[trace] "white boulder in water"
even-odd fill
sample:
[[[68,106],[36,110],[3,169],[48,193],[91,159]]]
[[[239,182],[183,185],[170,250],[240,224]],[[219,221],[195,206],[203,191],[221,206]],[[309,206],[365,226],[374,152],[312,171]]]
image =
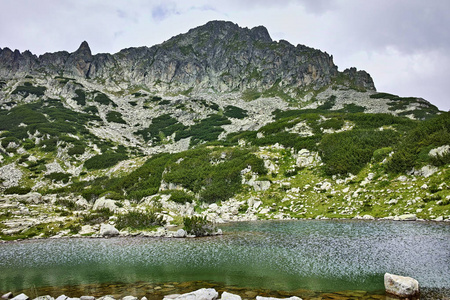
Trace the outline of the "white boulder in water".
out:
[[[214,300],[218,298],[218,293],[215,289],[209,288],[203,288],[198,290],[197,290],[190,293],[183,294],[176,297],[177,298],[173,298],[165,297],[164,299],[189,300]]]
[[[410,297],[419,296],[420,291],[419,290],[419,285],[418,281],[410,277],[407,277],[395,275],[389,273],[385,273],[384,278],[384,282],[385,288],[387,293],[392,294],[399,297]]]

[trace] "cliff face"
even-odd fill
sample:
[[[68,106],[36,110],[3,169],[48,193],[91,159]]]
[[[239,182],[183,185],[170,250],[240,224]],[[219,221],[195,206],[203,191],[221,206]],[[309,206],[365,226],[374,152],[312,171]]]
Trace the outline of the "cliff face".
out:
[[[219,92],[241,92],[249,89],[259,91],[282,88],[291,93],[307,89],[316,90],[329,85],[338,78],[344,78],[355,87],[368,90],[375,90],[374,84],[369,74],[363,71],[349,70],[339,73],[331,55],[302,45],[293,46],[286,41],[273,42],[266,28],[261,26],[250,29],[241,27],[230,22],[213,21],[174,37],[163,43],[155,46],[124,49],[115,54],[101,54],[93,55],[86,41],[73,53],[64,52],[47,53],[38,57],[27,51],[21,53],[17,50],[13,52],[9,48],[0,49],[0,76],[4,78],[22,77],[26,74],[47,73],[45,74],[97,79],[113,83],[128,83],[132,85],[142,85],[163,92],[174,92],[204,90]]]

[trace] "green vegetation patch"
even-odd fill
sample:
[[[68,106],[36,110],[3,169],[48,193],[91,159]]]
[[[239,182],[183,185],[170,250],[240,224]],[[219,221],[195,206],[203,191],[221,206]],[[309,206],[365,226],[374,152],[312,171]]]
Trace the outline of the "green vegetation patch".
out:
[[[177,133],[175,138],[177,141],[183,138],[191,137],[191,145],[195,145],[202,142],[215,141],[217,140],[219,135],[225,130],[219,126],[230,124],[232,123],[226,117],[215,114],[210,116],[207,118],[202,120],[196,124],[189,127]]]
[[[170,114],[165,114],[160,116],[153,119],[151,124],[148,128],[141,130],[137,131],[137,134],[142,135],[145,141],[151,141],[155,143],[158,143],[163,141],[165,137],[169,136],[176,132],[182,131],[187,128],[176,119],[170,116]]]
[[[77,96],[73,98],[72,99],[76,101],[78,105],[83,106],[86,104],[86,95],[84,90],[80,89],[76,89],[75,92]]]
[[[352,130],[323,136],[320,143],[319,150],[321,157],[325,164],[325,172],[327,175],[344,174],[351,173],[356,174],[370,161],[375,150],[384,147],[394,144],[399,140],[399,134],[392,130],[386,130],[382,131],[376,130]]]
[[[25,97],[26,97],[31,94],[33,94],[37,96],[42,96],[44,95],[47,88],[46,87],[38,86],[34,86],[30,83],[25,83],[24,85],[16,87],[16,89],[11,93],[14,94],[19,94],[24,96]]]
[[[154,228],[156,226],[164,226],[166,223],[161,215],[157,215],[157,213],[151,210],[148,210],[144,212],[136,210],[134,210],[126,213],[118,215],[116,223],[116,228],[120,230],[127,228],[139,230],[150,229]]]
[[[103,93],[99,92],[97,92],[96,97],[95,95],[94,101],[103,105],[112,105],[113,107],[117,107],[117,103],[116,105],[108,96]]]
[[[111,111],[107,113],[106,118],[108,122],[113,122],[121,124],[126,124],[126,122],[127,121],[123,120],[122,115],[121,113],[115,111]]]
[[[109,152],[99,155],[97,155],[87,160],[84,164],[87,170],[92,170],[103,169],[111,167],[118,163],[120,161],[125,160],[129,157],[124,153],[120,153]]]
[[[247,117],[248,116],[247,111],[241,108],[235,106],[229,105],[230,106],[226,106],[223,113],[226,117],[239,119],[243,119]]]
[[[45,178],[49,179],[53,181],[67,183],[70,179],[70,174],[59,172],[55,172],[50,174],[45,175]]]

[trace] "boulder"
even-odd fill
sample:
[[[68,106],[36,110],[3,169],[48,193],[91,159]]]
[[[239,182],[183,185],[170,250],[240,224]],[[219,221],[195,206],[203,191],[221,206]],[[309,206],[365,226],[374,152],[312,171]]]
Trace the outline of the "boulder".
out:
[[[42,200],[42,196],[41,194],[36,192],[32,192],[24,195],[18,195],[15,197],[17,201],[22,202],[24,202],[34,204],[38,204],[43,202]]]
[[[265,191],[269,189],[271,184],[270,181],[254,181],[252,185],[255,191]]]
[[[68,296],[64,295],[60,295],[60,296],[55,299],[58,300],[64,300],[68,299]]]
[[[54,298],[49,295],[44,295],[46,296],[40,296],[36,298],[32,299],[35,300],[55,300]]]
[[[102,297],[101,297],[96,300],[115,300],[115,298],[111,295],[107,295]]]
[[[138,300],[138,298],[134,296],[126,296],[121,299],[123,300]]]
[[[221,300],[240,300],[242,299],[241,296],[226,292],[223,292],[221,298]]]
[[[180,295],[176,298],[172,298],[164,297],[164,299],[169,300],[167,299],[186,300],[214,300],[218,298],[218,293],[215,289],[209,288],[203,288],[193,292]]]
[[[115,203],[117,202],[115,200],[105,199],[104,197],[100,197],[102,198],[97,199],[94,204],[92,209],[94,210],[98,210],[106,208],[114,212],[115,212],[119,209],[118,208]]]
[[[183,229],[178,229],[180,230],[177,230],[175,234],[174,233],[173,237],[178,238],[183,238],[187,236],[187,232]]]
[[[419,285],[418,281],[410,277],[407,277],[395,275],[389,273],[385,273],[384,278],[384,283],[386,291],[389,294],[404,298],[409,297],[414,297],[419,296],[420,291],[419,290]]]
[[[82,296],[81,295],[80,300],[95,300],[95,297],[93,296]]]
[[[302,300],[302,299],[296,296],[294,296],[287,298],[280,298],[268,297],[258,296],[257,295],[256,300],[282,300],[280,299],[287,300]]]
[[[119,231],[112,225],[108,224],[101,224],[100,231],[100,235],[104,237],[108,237],[117,236],[119,235]]]
[[[415,221],[417,220],[417,216],[414,214],[403,214],[405,215],[401,215],[395,218],[394,220],[403,221]]]
[[[14,300],[26,300],[30,299],[26,294],[22,293],[18,295],[11,299]]]
[[[2,295],[1,298],[2,299],[9,299],[13,298],[13,294],[12,292],[8,292],[8,293]]]

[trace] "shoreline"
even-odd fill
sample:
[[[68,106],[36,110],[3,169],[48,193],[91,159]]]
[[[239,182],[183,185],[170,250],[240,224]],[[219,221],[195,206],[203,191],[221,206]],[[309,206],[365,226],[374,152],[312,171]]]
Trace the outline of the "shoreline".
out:
[[[90,235],[75,234],[71,235],[56,235],[48,237],[35,236],[33,237],[22,239],[14,239],[10,240],[0,239],[0,244],[4,244],[18,242],[39,240],[68,239],[80,238],[81,239],[98,239],[121,238],[153,238],[168,239],[203,238],[220,236],[227,233],[223,233],[221,229],[217,232],[202,236],[189,235],[177,236],[177,230],[170,230],[170,228],[179,228],[178,230],[182,229],[182,226],[171,225],[173,226],[159,227],[152,231],[129,231],[127,230],[119,231],[117,235],[102,235],[98,233]],[[233,220],[220,223],[214,223],[215,226],[226,225],[235,223],[252,222],[274,222],[307,221],[350,221],[373,222],[382,222],[387,221],[391,222],[426,223],[446,224],[450,225],[450,219],[443,219],[439,220],[433,219],[405,218],[394,217],[374,218],[370,218],[357,216],[350,218],[312,218],[290,219],[270,219],[248,220]]]

